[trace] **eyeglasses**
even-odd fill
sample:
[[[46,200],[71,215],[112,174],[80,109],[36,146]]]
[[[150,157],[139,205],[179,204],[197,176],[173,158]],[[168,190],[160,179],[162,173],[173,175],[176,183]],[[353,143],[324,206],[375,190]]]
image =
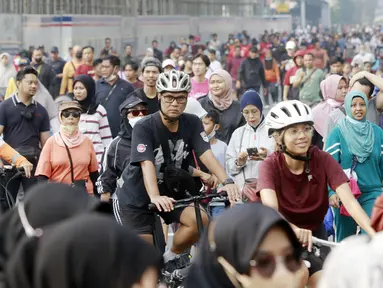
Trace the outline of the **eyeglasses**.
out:
[[[174,100],[176,100],[178,104],[182,104],[186,103],[187,99],[187,97],[180,97],[166,96],[162,96],[162,97],[166,103],[170,103],[169,104],[174,102]]]
[[[62,115],[65,119],[66,118],[70,117],[71,114],[74,118],[79,118],[81,116],[81,112],[79,111],[70,111],[64,110],[63,112],[62,110]]]
[[[298,138],[299,136],[302,132],[306,135],[309,135],[313,133],[313,128],[312,126],[308,126],[303,129],[291,128],[286,130],[286,134],[291,137],[294,138]]]
[[[300,256],[293,252],[289,254],[284,256],[276,256],[269,254],[264,254],[257,256],[255,260],[251,260],[249,264],[251,268],[256,269],[263,277],[268,278],[272,277],[277,267],[277,264],[281,264],[285,266],[287,270],[294,273],[300,269],[301,265],[301,260]]]
[[[139,116],[141,114],[143,116],[147,116],[149,113],[148,109],[144,109],[140,110],[139,109],[136,109],[128,111],[128,114],[130,114],[135,117]]]

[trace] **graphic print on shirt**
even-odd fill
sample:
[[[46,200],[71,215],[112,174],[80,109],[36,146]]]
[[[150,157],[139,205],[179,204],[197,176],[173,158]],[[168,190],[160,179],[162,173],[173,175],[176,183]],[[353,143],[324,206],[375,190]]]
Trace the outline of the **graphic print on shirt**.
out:
[[[168,143],[170,151],[171,160],[175,167],[181,169],[182,163],[184,159],[186,159],[189,154],[187,150],[188,144],[184,144],[186,143],[182,139],[178,139],[175,145],[174,144],[171,140],[168,140]],[[161,145],[156,149],[154,150],[155,158],[155,164],[158,183],[159,184],[163,183],[164,175],[160,170],[165,161],[163,153],[162,145]]]

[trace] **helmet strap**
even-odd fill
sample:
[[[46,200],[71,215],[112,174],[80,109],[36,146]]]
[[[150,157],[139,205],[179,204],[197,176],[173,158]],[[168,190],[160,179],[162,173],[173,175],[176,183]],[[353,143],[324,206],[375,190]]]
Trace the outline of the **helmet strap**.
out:
[[[299,155],[295,155],[289,152],[287,149],[286,145],[282,144],[282,151],[285,155],[286,154],[293,159],[298,161],[302,161],[305,162],[305,171],[308,175],[310,173],[309,162],[309,161],[311,157],[309,153],[309,151],[307,151],[306,156]]]

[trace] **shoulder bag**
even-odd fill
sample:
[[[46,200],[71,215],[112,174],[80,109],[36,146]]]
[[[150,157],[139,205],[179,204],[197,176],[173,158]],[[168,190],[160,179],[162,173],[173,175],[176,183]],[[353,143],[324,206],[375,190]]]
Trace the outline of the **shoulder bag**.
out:
[[[59,134],[63,142],[66,149],[70,164],[71,176],[71,185],[72,187],[76,187],[87,190],[86,189],[86,180],[75,180],[74,177],[74,172],[73,163],[71,155],[69,148],[62,137],[60,133]]]
[[[357,161],[356,156],[353,156],[352,163],[350,171],[349,181],[349,185],[352,193],[357,200],[361,195],[362,194],[359,188],[357,182],[357,178],[353,175],[357,164]],[[351,216],[342,203],[340,209],[340,214],[344,216]]]

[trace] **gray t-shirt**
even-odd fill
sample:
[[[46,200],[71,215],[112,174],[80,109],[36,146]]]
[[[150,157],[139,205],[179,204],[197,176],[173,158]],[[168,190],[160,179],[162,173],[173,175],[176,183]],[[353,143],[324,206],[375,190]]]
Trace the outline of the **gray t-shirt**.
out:
[[[216,143],[215,144],[211,144],[211,149],[214,155],[222,167],[225,168],[225,157],[227,149],[227,144],[224,142],[220,140],[216,139]]]

